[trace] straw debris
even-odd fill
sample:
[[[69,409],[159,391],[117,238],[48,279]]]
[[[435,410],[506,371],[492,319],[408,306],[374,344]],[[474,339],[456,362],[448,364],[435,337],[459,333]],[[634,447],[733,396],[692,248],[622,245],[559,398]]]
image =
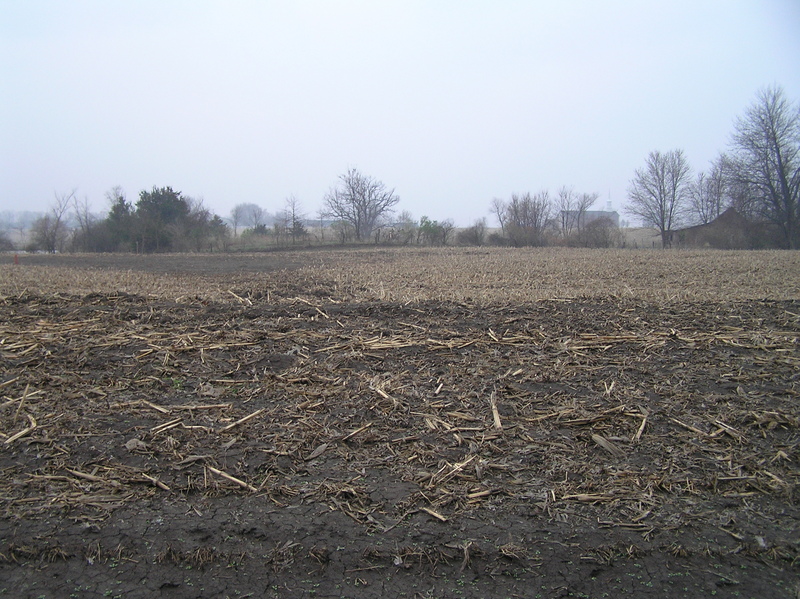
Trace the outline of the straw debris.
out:
[[[269,509],[275,523],[291,514],[330,515],[352,535],[385,535],[387,545],[373,552],[353,552],[353,571],[451,564],[456,573],[487,564],[485,537],[497,541],[496,558],[505,564],[525,561],[525,542],[492,536],[493,522],[543,522],[579,530],[630,535],[650,547],[688,547],[697,530],[715,530],[715,556],[737,549],[791,564],[800,554],[796,539],[800,453],[798,264],[795,256],[716,254],[720,271],[732,273],[725,289],[707,254],[685,254],[680,277],[661,254],[564,254],[488,252],[478,257],[447,250],[429,255],[388,251],[384,254],[334,253],[293,272],[222,272],[183,277],[154,272],[37,267],[31,272],[3,270],[0,279],[0,361],[0,502],[5,518],[22,526],[62,516],[92,524],[149,499],[178,503],[189,519],[213,512],[234,497]],[[283,538],[262,553],[274,570],[289,569],[314,544]],[[402,539],[413,530],[445,530],[449,542],[473,523],[479,531],[454,546],[414,547]],[[206,564],[217,555],[179,550],[180,559]],[[324,567],[327,551],[318,550],[313,567]]]

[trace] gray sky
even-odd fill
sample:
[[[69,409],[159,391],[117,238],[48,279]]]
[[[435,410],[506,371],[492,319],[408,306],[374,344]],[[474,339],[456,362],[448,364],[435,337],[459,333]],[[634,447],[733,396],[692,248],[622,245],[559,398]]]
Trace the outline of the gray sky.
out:
[[[0,210],[47,210],[56,192],[78,191],[98,212],[107,208],[104,192],[119,184],[134,203],[140,190],[166,185],[203,200],[208,208],[225,217],[237,203],[253,202],[272,212],[283,209],[285,197],[294,194],[311,217],[321,208],[323,195],[350,166],[393,186],[401,199],[398,209],[466,225],[487,214],[491,198],[570,185],[578,192],[597,192],[616,209],[624,207],[627,184],[651,150],[683,149],[696,169],[703,169],[729,141],[734,118],[743,113],[761,87],[781,84],[791,100],[800,100],[800,4],[799,0],[455,1],[340,1],[0,0]]]

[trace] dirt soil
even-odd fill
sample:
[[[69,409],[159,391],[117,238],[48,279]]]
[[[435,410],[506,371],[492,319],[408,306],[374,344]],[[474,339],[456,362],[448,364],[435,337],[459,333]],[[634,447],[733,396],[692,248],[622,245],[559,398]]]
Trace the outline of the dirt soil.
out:
[[[0,297],[0,597],[455,597],[800,597],[800,510],[799,301],[775,299],[669,303],[610,297],[545,300],[514,306],[441,301],[346,301],[328,293],[326,280],[277,267],[272,282],[231,288],[230,301],[118,293],[45,293],[33,289]]]

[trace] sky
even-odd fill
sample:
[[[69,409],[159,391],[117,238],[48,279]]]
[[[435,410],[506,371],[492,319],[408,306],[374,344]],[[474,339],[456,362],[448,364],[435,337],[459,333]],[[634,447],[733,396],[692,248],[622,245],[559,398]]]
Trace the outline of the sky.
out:
[[[682,149],[695,170],[703,170],[728,145],[735,121],[767,86],[780,85],[792,101],[800,101],[800,1],[796,0],[484,0],[280,0],[0,0],[0,211],[49,210],[56,196],[74,191],[98,213],[108,208],[105,192],[119,185],[134,204],[140,191],[169,185],[225,218],[239,203],[254,203],[271,212],[282,210],[291,195],[311,218],[318,214],[326,193],[350,167],[383,182],[401,198],[396,210],[466,226],[489,214],[491,199],[565,186],[601,196],[595,208],[623,211],[629,183],[650,152]]]

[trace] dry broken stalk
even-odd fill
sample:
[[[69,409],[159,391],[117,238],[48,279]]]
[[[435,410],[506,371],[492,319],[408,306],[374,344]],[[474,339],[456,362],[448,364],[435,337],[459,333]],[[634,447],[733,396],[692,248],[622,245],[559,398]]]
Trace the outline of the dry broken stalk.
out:
[[[26,386],[22,396],[19,401],[19,404],[15,412],[14,419],[14,424],[16,424],[18,418],[21,410],[25,401],[28,396],[30,385],[26,383]]]
[[[496,392],[493,390],[490,396],[490,401],[491,409],[493,417],[494,427],[497,430],[502,430],[502,425],[499,412],[497,406],[496,396]]]
[[[371,422],[353,431],[345,436],[340,440],[345,441],[346,441],[372,426],[374,424]]]
[[[604,449],[611,454],[616,457],[624,457],[625,452],[612,442],[600,435],[592,434],[591,437],[596,444]]]
[[[219,432],[225,432],[248,421],[264,412],[266,408],[262,408],[230,424],[220,429]]]
[[[4,443],[8,445],[25,436],[37,428],[37,423],[35,419],[32,415],[28,414],[27,417],[29,421],[29,427],[22,430],[6,439]]]
[[[206,468],[213,473],[226,479],[232,482],[245,489],[255,493],[259,490],[247,483],[223,471],[211,466],[207,465]]]

